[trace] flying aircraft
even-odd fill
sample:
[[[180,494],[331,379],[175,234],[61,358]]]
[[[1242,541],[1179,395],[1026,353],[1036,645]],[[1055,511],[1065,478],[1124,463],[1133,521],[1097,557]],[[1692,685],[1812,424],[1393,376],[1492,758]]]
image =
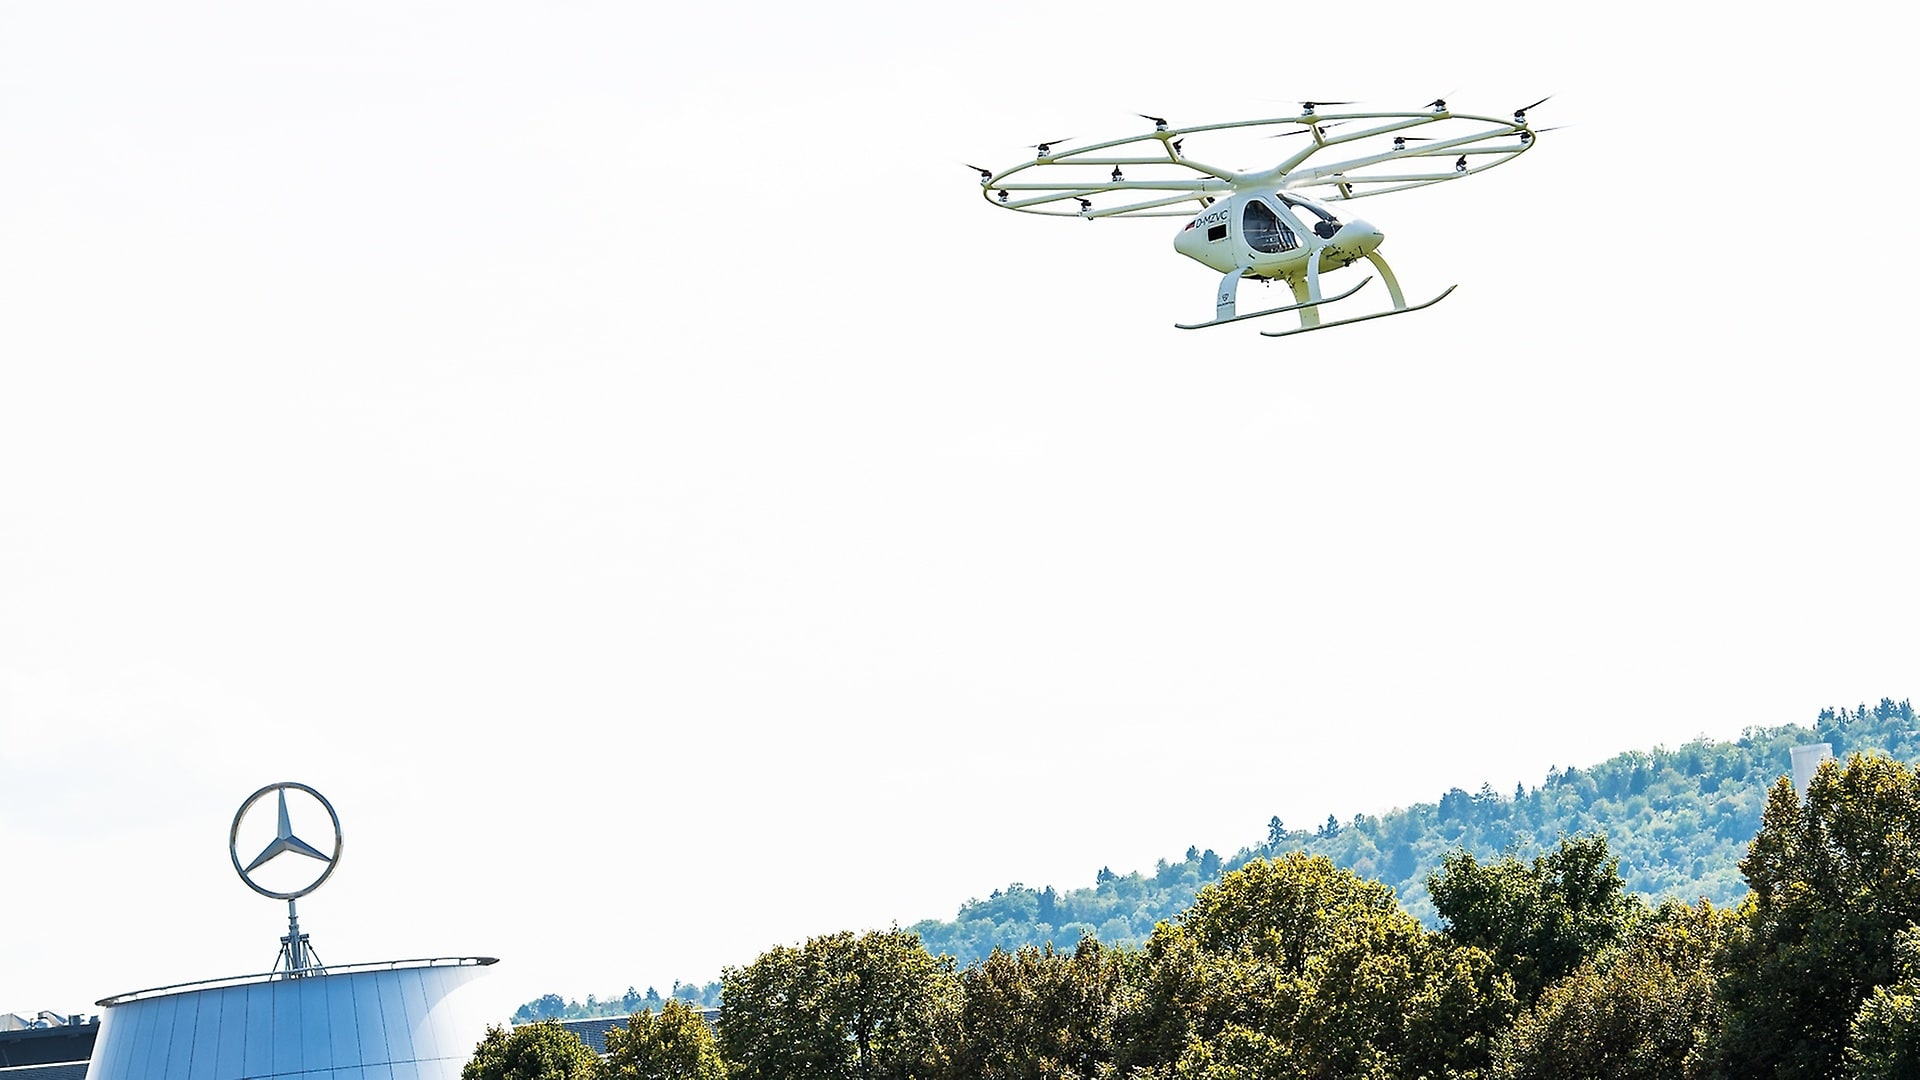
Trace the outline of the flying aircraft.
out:
[[[1455,285],[1420,303],[1410,305],[1380,249],[1385,234],[1369,221],[1339,216],[1337,203],[1461,179],[1508,162],[1533,147],[1541,130],[1530,127],[1526,114],[1548,98],[1514,110],[1510,120],[1452,112],[1443,98],[1415,110],[1322,112],[1354,102],[1303,101],[1298,115],[1180,127],[1161,117],[1137,114],[1154,126],[1147,133],[1065,149],[1068,138],[1030,144],[1034,157],[998,171],[973,165],[988,204],[1034,215],[1089,219],[1167,217],[1188,219],[1174,239],[1174,250],[1222,274],[1212,320],[1174,324],[1181,329],[1198,329],[1296,311],[1301,325],[1262,336],[1281,337],[1420,310],[1449,296]],[[1307,140],[1272,166],[1238,170],[1221,165],[1215,146],[1246,153],[1260,139],[1292,136]],[[1323,322],[1321,309],[1357,294],[1376,275],[1385,282],[1391,308]],[[1244,314],[1238,311],[1239,284],[1248,278],[1287,284],[1293,303]],[[1322,289],[1322,275],[1364,261],[1375,273],[1331,295]]]

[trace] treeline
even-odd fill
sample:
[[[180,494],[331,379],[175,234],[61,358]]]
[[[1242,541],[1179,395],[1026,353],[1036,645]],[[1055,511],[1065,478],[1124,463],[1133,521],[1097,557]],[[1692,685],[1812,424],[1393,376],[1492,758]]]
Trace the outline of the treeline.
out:
[[[565,1020],[628,1016],[641,1012],[659,1012],[669,1000],[688,1005],[714,1007],[719,1006],[722,984],[717,980],[703,986],[675,982],[664,999],[652,985],[643,993],[630,986],[623,995],[602,1000],[592,993],[583,1001],[565,999],[557,994],[549,993],[519,1006],[512,1015],[511,1022],[517,1026],[545,1020]]]
[[[1876,705],[1822,709],[1812,726],[1748,727],[1735,742],[1698,738],[1677,748],[1626,752],[1591,768],[1551,769],[1542,784],[1501,793],[1485,783],[1474,793],[1455,787],[1437,800],[1378,815],[1362,814],[1343,822],[1331,817],[1310,829],[1287,828],[1277,816],[1269,822],[1265,840],[1227,857],[1190,847],[1180,862],[1160,861],[1151,873],[1099,871],[1092,886],[1060,891],[1049,885],[1036,890],[1018,882],[962,905],[953,921],[929,919],[910,926],[933,953],[953,955],[962,966],[999,950],[1051,943],[1068,948],[1088,933],[1109,945],[1141,945],[1159,923],[1187,907],[1201,886],[1252,861],[1295,852],[1323,855],[1336,865],[1393,887],[1405,908],[1431,927],[1439,917],[1427,894],[1427,881],[1450,852],[1465,850],[1484,860],[1508,851],[1547,850],[1562,836],[1595,833],[1608,837],[1629,891],[1654,902],[1666,898],[1731,905],[1747,892],[1736,865],[1760,823],[1769,787],[1787,768],[1791,746],[1828,741],[1840,757],[1857,750],[1877,751],[1903,761],[1920,760],[1920,738],[1910,701],[1884,698]]]
[[[1648,903],[1630,890],[1619,860],[1599,834],[1568,837],[1530,858],[1450,852],[1424,884],[1437,924],[1423,925],[1386,886],[1306,851],[1252,859],[1199,890],[1190,907],[1154,928],[1140,948],[1106,946],[1087,935],[1070,952],[1029,945],[963,965],[931,952],[911,929],[832,934],[767,951],[749,965],[724,971],[718,1023],[711,1030],[680,1002],[634,1016],[601,1061],[555,1024],[490,1031],[463,1073],[464,1080],[895,1078],[899,1080],[1304,1080],[1308,1077],[1609,1080],[1911,1077],[1920,1061],[1920,772],[1878,753],[1824,764],[1803,801],[1785,777],[1769,789],[1758,830],[1737,866],[1749,893],[1732,909],[1708,901]]]
[[[1034,889],[1017,882],[961,905],[953,921],[928,919],[911,925],[931,953],[951,955],[962,968],[998,950],[1050,944],[1068,950],[1089,934],[1105,945],[1139,947],[1157,925],[1189,907],[1200,887],[1254,860],[1296,852],[1323,855],[1336,865],[1393,887],[1402,905],[1431,929],[1439,917],[1427,894],[1427,881],[1449,853],[1464,850],[1483,860],[1508,852],[1547,851],[1562,835],[1606,835],[1629,891],[1648,900],[1706,898],[1720,908],[1735,904],[1747,891],[1736,864],[1759,826],[1768,788],[1786,769],[1792,745],[1829,741],[1838,755],[1867,749],[1905,761],[1920,760],[1920,735],[1910,701],[1882,698],[1878,704],[1821,709],[1813,723],[1747,728],[1735,742],[1697,738],[1673,750],[1628,751],[1591,768],[1551,769],[1540,785],[1502,793],[1484,784],[1474,793],[1455,787],[1437,801],[1297,830],[1272,817],[1263,842],[1225,856],[1191,847],[1179,861],[1160,860],[1151,872],[1117,873],[1103,866],[1090,887]],[[551,993],[519,1007],[513,1022],[627,1015],[637,1011],[631,987],[626,996],[575,1001]],[[675,985],[667,997],[709,1007],[720,1004],[721,982]]]

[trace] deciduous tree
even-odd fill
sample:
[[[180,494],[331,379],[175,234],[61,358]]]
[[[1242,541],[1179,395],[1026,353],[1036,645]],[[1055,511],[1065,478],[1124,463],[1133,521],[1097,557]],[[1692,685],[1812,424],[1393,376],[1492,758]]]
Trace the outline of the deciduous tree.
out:
[[[1440,872],[1429,878],[1429,892],[1451,941],[1485,948],[1512,977],[1521,1002],[1532,1002],[1549,985],[1620,939],[1639,904],[1626,890],[1603,835],[1564,837],[1556,850],[1524,863],[1511,854],[1484,864],[1463,850],[1445,857]]]
[[[462,1067],[461,1080],[600,1080],[601,1061],[578,1037],[553,1021],[517,1026],[510,1031],[490,1025],[471,1059]]]
[[[928,1080],[941,1074],[952,1042],[952,1028],[959,1004],[959,982],[949,958],[930,956],[914,933],[895,929],[857,935],[845,932],[810,939],[801,947],[775,947],[746,967],[724,971],[719,1041],[731,1075],[742,1080]]]
[[[1500,1041],[1493,1075],[1500,1080],[1685,1080],[1703,1075],[1705,1057],[1718,1023],[1712,962],[1731,917],[1703,901],[1693,908],[1672,901],[1637,921],[1620,946],[1582,962],[1571,975],[1550,985],[1533,1005],[1524,1011]]]
[[[1113,1015],[1125,981],[1125,953],[1103,947],[1089,935],[1069,954],[1028,946],[1011,953],[998,951],[962,972],[963,994],[951,1074],[957,1080],[1054,1080],[1069,1077],[1091,1077],[1113,1058]]]
[[[1327,858],[1294,853],[1275,860],[1256,860],[1202,890],[1185,916],[1157,927],[1145,950],[1140,986],[1118,1019],[1117,1064],[1196,1078],[1260,1076],[1269,1078],[1437,1076],[1480,1069],[1490,1060],[1492,1038],[1514,1015],[1511,985],[1481,949],[1456,947],[1426,930],[1400,907],[1391,889],[1336,867]]]
[[[643,1011],[631,1015],[627,1028],[611,1028],[606,1035],[608,1080],[726,1080],[726,1071],[715,1037],[697,1009],[679,1000],[668,1000],[657,1012]]]

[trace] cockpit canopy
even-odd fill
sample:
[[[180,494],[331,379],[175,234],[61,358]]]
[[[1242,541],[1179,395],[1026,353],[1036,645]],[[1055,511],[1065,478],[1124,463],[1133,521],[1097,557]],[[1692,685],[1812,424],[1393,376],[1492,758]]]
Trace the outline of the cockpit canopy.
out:
[[[1247,199],[1242,208],[1242,234],[1249,247],[1255,252],[1270,254],[1293,250],[1299,246],[1299,240],[1290,224],[1277,214],[1264,198],[1256,197]],[[1331,238],[1338,230],[1340,223],[1332,213],[1312,200],[1277,192],[1271,196],[1293,211],[1293,216],[1323,239]]]

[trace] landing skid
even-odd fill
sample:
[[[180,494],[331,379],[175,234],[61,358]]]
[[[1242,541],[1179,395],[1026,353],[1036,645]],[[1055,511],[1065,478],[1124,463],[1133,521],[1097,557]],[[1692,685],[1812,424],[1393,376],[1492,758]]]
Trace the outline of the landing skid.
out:
[[[1262,331],[1262,336],[1278,338],[1396,315],[1417,311],[1430,307],[1444,299],[1458,286],[1454,284],[1435,297],[1425,302],[1410,306],[1398,306],[1391,309],[1330,322],[1305,325],[1286,331]]]
[[[1175,324],[1176,328],[1188,330],[1227,324],[1281,313],[1301,310],[1335,302],[1349,297],[1374,279],[1369,275],[1347,290],[1334,296],[1305,301],[1252,313],[1228,316],[1195,324]]]

